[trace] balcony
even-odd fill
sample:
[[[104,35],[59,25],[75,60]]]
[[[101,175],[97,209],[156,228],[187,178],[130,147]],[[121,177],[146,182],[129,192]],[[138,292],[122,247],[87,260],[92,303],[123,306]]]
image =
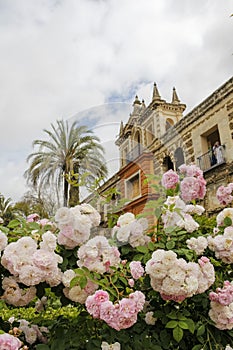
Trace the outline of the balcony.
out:
[[[221,153],[219,159],[214,159],[212,150],[210,150],[202,155],[198,157],[197,156],[198,165],[203,172],[209,171],[209,170],[217,167],[222,164],[226,163],[225,150],[225,145],[221,145],[220,147],[221,147],[220,151]]]

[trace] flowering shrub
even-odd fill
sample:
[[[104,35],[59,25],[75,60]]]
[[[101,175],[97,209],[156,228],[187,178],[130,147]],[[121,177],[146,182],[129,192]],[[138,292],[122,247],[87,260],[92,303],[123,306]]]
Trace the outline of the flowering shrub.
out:
[[[146,219],[144,218],[136,219],[134,214],[130,213],[125,213],[118,218],[117,225],[113,228],[112,233],[112,235],[117,245],[129,243],[132,247],[136,247],[142,245],[144,245],[150,241],[150,239],[147,234],[146,230],[148,229],[148,223]]]
[[[221,186],[219,187],[216,194],[218,201],[219,199],[220,204],[226,205],[230,204],[233,200],[233,183],[231,183],[226,186],[227,187]]]
[[[12,221],[6,226],[0,225],[1,277],[1,294],[0,307],[2,311],[0,342],[0,349],[68,350],[139,350],[188,349],[192,350],[229,349],[233,346],[233,284],[232,280],[233,246],[233,208],[224,208],[215,218],[209,219],[203,215],[205,209],[199,204],[206,192],[205,181],[201,170],[194,165],[188,166],[182,165],[178,174],[171,170],[164,174],[161,181],[166,194],[166,199],[155,212],[157,224],[155,232],[148,230],[147,218],[137,218],[133,213],[126,213],[120,216],[110,235],[108,230],[103,236],[103,229],[98,232],[100,214],[89,204],[78,205],[72,208],[60,208],[56,213],[54,218],[43,220],[35,213],[25,219],[21,218]],[[223,205],[230,204],[233,184],[229,184],[226,190],[222,188],[216,194]],[[93,227],[96,234],[92,235]]]
[[[160,293],[162,299],[167,300],[182,301],[188,297],[205,292],[214,282],[215,278],[214,268],[207,257],[199,258],[198,264],[194,262],[186,262],[183,258],[177,259],[177,254],[174,252],[159,249],[152,253],[152,257],[146,264],[146,272],[150,277],[150,281],[152,288]]]
[[[18,350],[21,346],[22,344],[20,340],[16,337],[12,335],[5,333],[4,334],[0,334],[0,345],[1,349],[10,350]]]
[[[122,329],[126,329],[130,327],[137,322],[137,316],[138,312],[142,311],[145,301],[145,295],[139,291],[129,294],[129,297],[121,299],[118,303],[113,304],[113,302],[109,300],[109,294],[102,290],[98,290],[94,295],[88,296],[85,304],[88,312],[95,318],[98,318],[104,321],[111,327],[118,331]]]
[[[211,301],[211,308],[209,314],[210,318],[214,321],[217,328],[222,329],[232,329],[233,327],[233,283],[228,281],[224,281],[224,285],[223,288],[218,288],[217,287],[216,292],[210,292],[209,297]]]

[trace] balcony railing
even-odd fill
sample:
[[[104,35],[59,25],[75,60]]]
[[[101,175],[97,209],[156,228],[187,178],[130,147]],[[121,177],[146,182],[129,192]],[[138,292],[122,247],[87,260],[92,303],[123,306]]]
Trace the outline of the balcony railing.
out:
[[[218,159],[215,157],[212,150],[210,150],[197,158],[198,162],[198,164],[201,170],[204,171],[204,172],[216,167],[226,162],[225,151],[225,145],[221,145],[220,148],[219,152],[221,152],[219,157],[218,158]]]

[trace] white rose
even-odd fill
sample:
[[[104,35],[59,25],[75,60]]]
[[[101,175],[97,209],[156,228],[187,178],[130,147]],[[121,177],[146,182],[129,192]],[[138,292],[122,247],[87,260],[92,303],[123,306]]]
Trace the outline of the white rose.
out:
[[[118,218],[117,225],[121,227],[129,224],[135,220],[135,216],[134,214],[129,212],[130,213],[126,213],[122,215]]]
[[[58,209],[55,215],[55,221],[59,222],[58,223],[63,225],[68,224],[72,224],[74,219],[74,214],[73,216],[72,210],[66,207],[62,207]]]
[[[130,234],[130,227],[126,226],[122,226],[124,227],[121,227],[117,230],[116,237],[118,241],[123,242],[128,242],[128,241]]]
[[[63,283],[65,287],[70,287],[70,283],[72,279],[76,276],[75,272],[73,270],[69,269],[70,270],[67,270],[63,273],[62,278],[62,283]]]
[[[145,316],[145,322],[149,325],[155,325],[155,323],[157,320],[157,318],[153,317],[153,312],[151,311],[149,312],[147,312]]]
[[[0,251],[4,250],[6,248],[8,241],[8,239],[6,235],[1,230],[0,232]]]

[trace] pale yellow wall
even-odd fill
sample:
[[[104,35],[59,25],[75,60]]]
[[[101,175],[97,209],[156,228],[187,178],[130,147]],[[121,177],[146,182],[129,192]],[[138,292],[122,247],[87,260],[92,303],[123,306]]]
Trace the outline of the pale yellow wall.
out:
[[[229,122],[227,113],[226,108],[226,100],[224,104],[223,102],[220,106],[216,107],[199,119],[197,121],[191,132],[192,136],[193,145],[196,157],[200,156],[209,150],[206,141],[206,133],[217,125],[219,132],[220,139],[221,143],[226,145],[226,157],[228,161],[233,160],[233,142],[231,138],[231,135],[229,127]]]

